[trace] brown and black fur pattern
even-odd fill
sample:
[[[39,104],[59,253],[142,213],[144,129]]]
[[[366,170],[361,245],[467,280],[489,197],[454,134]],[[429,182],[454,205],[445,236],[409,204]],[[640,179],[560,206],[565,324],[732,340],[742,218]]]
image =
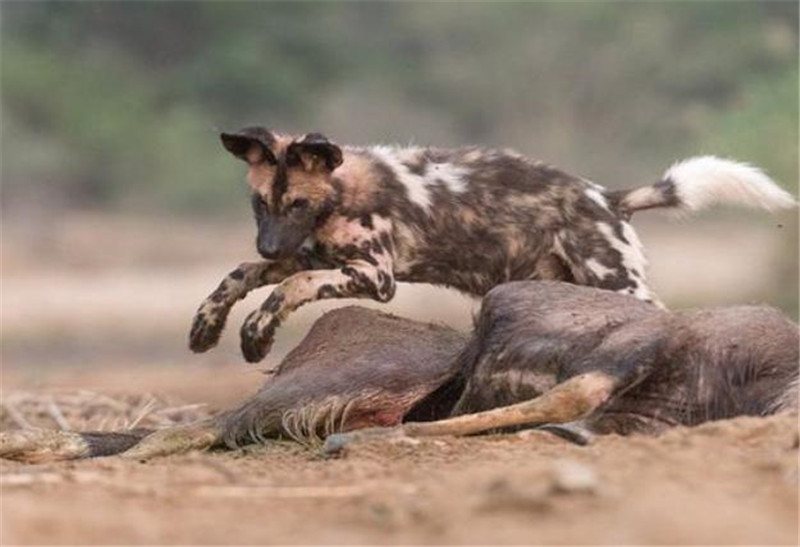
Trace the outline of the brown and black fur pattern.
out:
[[[687,176],[703,178],[706,169],[716,173],[725,168],[746,173],[739,164],[713,159],[686,162],[656,186],[612,194],[598,185],[507,150],[370,147],[339,147],[321,134],[287,137],[256,126],[221,136],[225,148],[248,164],[247,180],[252,190],[252,203],[258,230],[257,247],[265,263],[245,264],[234,270],[199,308],[191,330],[190,347],[195,351],[205,351],[217,343],[230,307],[251,290],[266,284],[279,284],[262,306],[248,316],[241,330],[241,347],[246,360],[256,363],[268,353],[276,328],[292,311],[309,302],[329,298],[360,297],[386,302],[392,299],[398,281],[446,285],[479,297],[501,283],[520,280],[561,280],[632,295],[647,302],[658,302],[646,283],[646,262],[639,239],[627,220],[636,209],[693,203],[685,185]]]

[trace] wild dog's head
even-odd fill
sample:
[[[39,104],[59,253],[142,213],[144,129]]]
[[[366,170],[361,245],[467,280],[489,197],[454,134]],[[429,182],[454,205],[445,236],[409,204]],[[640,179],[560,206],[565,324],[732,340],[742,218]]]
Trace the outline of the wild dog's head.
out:
[[[337,194],[331,174],[343,161],[342,150],[320,133],[312,133],[296,138],[275,134],[261,127],[249,127],[234,133],[221,133],[221,140],[227,150],[249,165],[247,180],[253,191],[252,202],[258,228],[257,247],[260,254],[267,259],[276,259],[293,255],[321,221],[329,215],[335,205]]]

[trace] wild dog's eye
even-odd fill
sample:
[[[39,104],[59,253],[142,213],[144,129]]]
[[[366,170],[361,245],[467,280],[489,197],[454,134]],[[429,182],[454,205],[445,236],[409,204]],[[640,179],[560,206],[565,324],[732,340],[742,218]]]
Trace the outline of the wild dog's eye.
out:
[[[251,202],[252,208],[256,216],[261,216],[267,214],[267,208],[265,203],[262,197],[255,192],[251,197]]]
[[[294,150],[290,149],[287,153],[285,159],[287,166],[292,167],[298,166],[300,163],[300,157],[298,153]]]
[[[308,207],[309,203],[307,199],[296,199],[291,202],[289,208],[292,210],[297,210],[297,211],[306,209]]]

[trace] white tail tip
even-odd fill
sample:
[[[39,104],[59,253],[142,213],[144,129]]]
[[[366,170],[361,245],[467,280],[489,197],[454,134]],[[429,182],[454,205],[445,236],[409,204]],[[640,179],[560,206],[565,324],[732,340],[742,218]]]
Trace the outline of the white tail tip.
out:
[[[688,159],[674,164],[668,169],[663,178],[674,183],[676,194],[682,209],[693,211],[701,210],[718,203],[734,204],[764,209],[768,211],[790,208],[797,205],[795,198],[780,187],[761,170],[749,164],[710,156],[702,156]]]

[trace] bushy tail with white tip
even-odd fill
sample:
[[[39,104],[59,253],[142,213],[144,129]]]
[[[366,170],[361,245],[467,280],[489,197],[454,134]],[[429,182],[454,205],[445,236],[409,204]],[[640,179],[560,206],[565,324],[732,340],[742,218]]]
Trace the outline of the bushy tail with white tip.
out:
[[[682,212],[694,212],[719,204],[732,204],[773,211],[794,207],[798,204],[793,196],[781,188],[760,169],[748,164],[712,156],[704,156],[687,159],[673,164],[656,184],[616,193],[617,202],[620,210],[629,214],[641,210],[653,208],[672,208]]]

